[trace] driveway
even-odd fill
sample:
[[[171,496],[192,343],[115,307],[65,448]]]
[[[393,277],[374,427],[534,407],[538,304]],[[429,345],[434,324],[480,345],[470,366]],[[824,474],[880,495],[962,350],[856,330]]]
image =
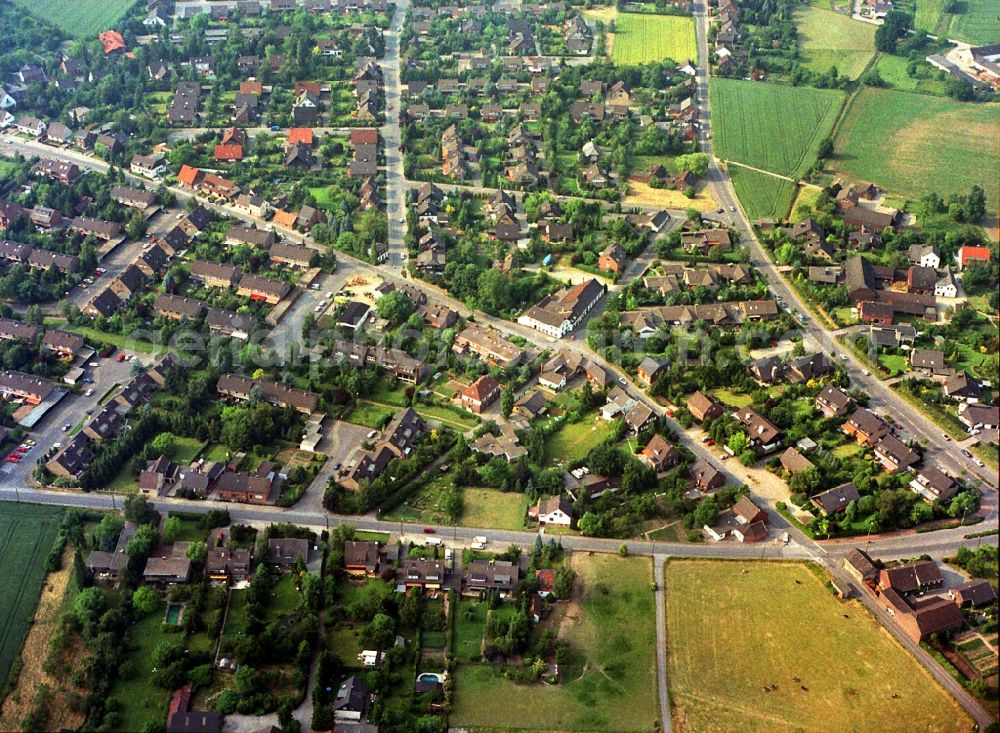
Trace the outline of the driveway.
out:
[[[326,461],[296,505],[296,510],[304,510],[325,513],[322,503],[324,492],[336,470],[337,465],[345,465],[356,448],[365,440],[370,429],[365,427],[337,420],[326,430],[326,434],[317,447],[317,452],[327,456]]]

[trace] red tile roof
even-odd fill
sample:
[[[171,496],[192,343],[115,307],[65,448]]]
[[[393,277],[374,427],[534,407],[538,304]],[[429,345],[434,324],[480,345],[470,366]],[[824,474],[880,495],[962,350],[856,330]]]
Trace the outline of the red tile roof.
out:
[[[196,184],[201,172],[198,169],[188,165],[182,165],[182,166],[178,174],[178,183],[192,187]]]
[[[261,82],[251,81],[245,81],[240,83],[239,92],[244,93],[256,94],[259,95],[263,93],[263,86]]]
[[[359,128],[351,130],[350,143],[352,147],[369,144],[374,145],[378,143],[378,131],[374,128]]]
[[[489,375],[483,375],[476,380],[473,384],[463,390],[462,395],[470,399],[479,402],[483,402],[489,395],[500,387],[496,379]]]
[[[116,51],[125,49],[126,47],[124,40],[120,33],[114,30],[108,30],[99,34],[99,38],[103,45],[103,50],[106,55]]]
[[[310,128],[290,128],[288,135],[288,144],[292,145],[300,143],[307,145],[313,145],[313,130]]]
[[[214,160],[219,161],[238,160],[242,160],[243,156],[243,150],[242,145],[236,144],[229,144],[227,145],[216,145],[214,149]]]
[[[970,246],[963,246],[960,250],[962,267],[971,261],[976,262],[980,261],[989,262],[990,258],[990,251],[988,247]]]

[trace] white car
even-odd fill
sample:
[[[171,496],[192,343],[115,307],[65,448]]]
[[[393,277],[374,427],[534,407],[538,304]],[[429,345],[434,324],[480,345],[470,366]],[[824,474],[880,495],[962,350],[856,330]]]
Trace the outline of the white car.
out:
[[[85,397],[90,397],[94,393],[94,389],[90,387],[84,394]]]
[[[333,295],[334,295],[333,291],[328,291],[325,293],[325,297],[327,300],[332,299]]]
[[[380,432],[376,430],[372,430],[367,434],[366,438],[368,439],[372,439],[376,437],[379,433]]]
[[[62,442],[54,442],[52,446],[53,448],[60,449],[64,446]]]
[[[322,305],[318,305],[314,308],[314,311],[315,313],[319,313],[323,308],[323,306]]]
[[[89,362],[88,365],[90,367],[98,367],[100,363],[96,362]]]

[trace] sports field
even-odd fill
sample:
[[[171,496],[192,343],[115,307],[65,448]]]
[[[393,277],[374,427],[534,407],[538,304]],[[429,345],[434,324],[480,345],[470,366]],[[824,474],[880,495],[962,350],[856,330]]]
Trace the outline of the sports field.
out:
[[[676,561],[668,563],[665,576],[668,643],[668,678],[675,719],[686,733],[709,731],[767,731],[775,733],[798,731],[970,731],[972,722],[959,706],[860,604],[839,602],[816,575],[802,564],[712,561]]]
[[[962,12],[953,14],[944,12],[948,0],[916,0],[915,26],[933,34],[974,44],[996,43],[998,37],[997,32],[998,27],[997,8],[994,0],[963,0],[959,5]]]
[[[24,8],[40,19],[51,23],[69,35],[78,38],[96,38],[97,34],[114,26],[117,20],[136,4],[136,0],[11,0],[17,5]]]
[[[837,91],[717,78],[713,79],[710,89],[716,156],[728,160],[735,160],[754,167],[795,178],[801,176],[815,161],[820,142],[832,129],[843,95]]]
[[[797,27],[803,65],[815,72],[826,73],[832,65],[836,67],[840,75],[856,80],[874,54],[874,44],[875,26],[855,21],[846,15],[815,5],[811,5],[796,13]]]
[[[793,182],[730,163],[728,171],[738,198],[748,217],[751,221],[762,218],[783,218],[789,210],[796,188]]]
[[[858,94],[840,126],[835,144],[836,157],[830,164],[848,179],[872,181],[894,194],[915,199],[934,190],[945,198],[954,193],[967,193],[974,183],[984,187],[989,208],[993,211],[1000,194],[1000,182],[995,174],[1000,164],[1000,149],[985,142],[996,139],[996,122],[1000,113],[1000,104],[974,104],[901,91],[865,88]]]
[[[612,59],[615,64],[626,65],[634,65],[670,59],[682,64],[687,60],[697,61],[694,19],[689,17],[631,13],[619,13],[615,22],[615,36]]]
[[[655,646],[656,642],[654,596],[649,587],[652,575],[649,559],[600,554],[589,556],[575,553],[571,562],[578,575],[577,596],[555,612],[563,614],[557,633],[570,643],[570,663],[561,666],[562,681],[557,685],[519,685],[501,677],[489,664],[459,664],[456,673],[455,701],[449,721],[452,726],[488,730],[585,731],[644,732],[654,730],[658,711]],[[464,646],[471,650],[476,649],[475,639],[465,639]]]
[[[45,573],[45,562],[54,542],[63,513],[61,508],[22,504],[0,504],[0,577],[2,581],[0,593],[0,681],[6,681],[12,665],[18,656],[36,607]]]

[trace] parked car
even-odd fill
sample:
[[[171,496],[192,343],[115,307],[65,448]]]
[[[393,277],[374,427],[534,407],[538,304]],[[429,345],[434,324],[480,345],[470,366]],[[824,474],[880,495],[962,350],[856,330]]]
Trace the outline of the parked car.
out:
[[[425,534],[435,534],[436,530],[430,527],[426,527],[421,531]]]
[[[125,360],[126,356],[124,352],[121,353],[120,352],[116,358],[117,363],[118,362],[122,362]]]
[[[968,458],[972,458],[973,457],[971,453],[971,452],[966,449],[962,449],[961,451],[962,455]]]
[[[379,433],[380,432],[376,430],[372,430],[367,434],[366,438],[368,439],[372,439],[376,437]]]

